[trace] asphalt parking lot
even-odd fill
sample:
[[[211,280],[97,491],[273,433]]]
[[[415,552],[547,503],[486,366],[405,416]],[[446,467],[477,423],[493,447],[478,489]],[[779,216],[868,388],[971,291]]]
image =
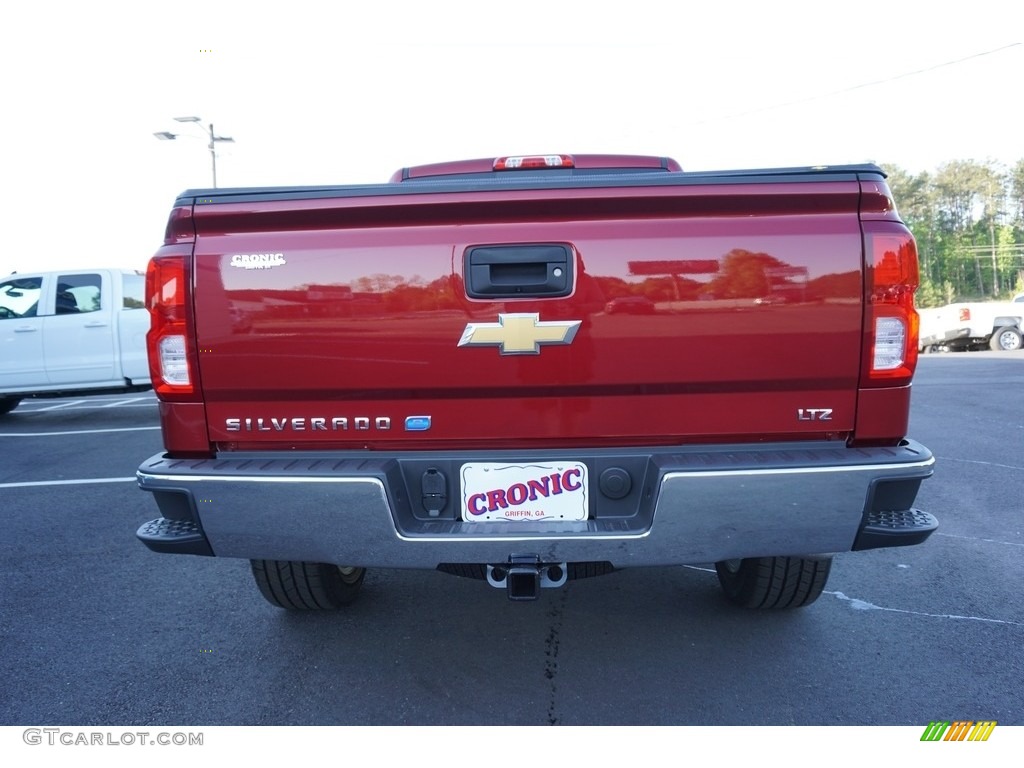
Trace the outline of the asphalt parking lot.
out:
[[[0,725],[165,725],[420,724],[925,725],[932,720],[996,720],[1002,725],[1024,725],[1024,423],[1024,352],[923,356],[915,383],[910,434],[937,455],[936,476],[924,483],[917,504],[938,516],[941,528],[924,546],[839,555],[823,598],[807,609],[780,613],[748,612],[727,606],[708,567],[627,570],[545,591],[537,602],[517,605],[484,584],[433,572],[371,571],[359,601],[344,613],[296,616],[273,608],[258,595],[245,561],[152,554],[134,539],[137,526],[158,515],[151,498],[134,487],[137,464],[162,449],[153,395],[26,401],[0,423],[0,589]]]

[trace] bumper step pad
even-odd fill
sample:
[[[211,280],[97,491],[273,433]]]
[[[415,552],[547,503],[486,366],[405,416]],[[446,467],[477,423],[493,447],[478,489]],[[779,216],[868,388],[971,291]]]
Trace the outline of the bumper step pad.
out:
[[[197,523],[189,520],[173,520],[161,517],[143,524],[137,531],[137,536],[147,547],[156,552],[212,556],[213,552],[202,530]]]
[[[893,511],[873,511],[868,514],[865,523],[861,528],[853,547],[854,551],[885,547],[916,545],[926,540],[938,527],[938,520],[930,513],[917,509]]]

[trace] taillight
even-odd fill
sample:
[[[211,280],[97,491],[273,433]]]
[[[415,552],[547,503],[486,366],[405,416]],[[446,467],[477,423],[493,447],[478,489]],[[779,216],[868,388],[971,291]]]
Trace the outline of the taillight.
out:
[[[189,401],[197,399],[196,360],[191,343],[187,255],[180,253],[157,255],[150,260],[146,275],[146,305],[151,317],[150,329],[147,335],[147,348],[153,388],[161,399],[171,401]]]
[[[971,318],[971,313],[970,308],[966,307],[961,307],[958,312],[958,317],[960,322],[970,322]]]
[[[539,155],[535,156],[520,156],[495,158],[492,169],[496,171],[507,170],[524,170],[554,168],[573,168],[575,164],[573,157],[569,155]]]
[[[909,385],[916,367],[918,352],[919,317],[914,306],[914,294],[919,284],[918,256],[915,242],[910,232],[901,224],[879,221],[865,221],[864,236],[866,257],[864,335],[865,358],[863,362],[861,385],[867,387],[887,387]]]
[[[192,242],[196,239],[191,205],[179,205],[173,208],[168,220],[165,231],[164,244],[169,245],[179,243]]]

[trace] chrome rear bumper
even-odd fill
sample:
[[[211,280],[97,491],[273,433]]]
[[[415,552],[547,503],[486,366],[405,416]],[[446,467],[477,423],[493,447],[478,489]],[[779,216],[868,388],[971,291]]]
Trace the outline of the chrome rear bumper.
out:
[[[594,515],[583,522],[463,522],[450,512],[439,518],[426,514],[419,500],[415,480],[427,465],[458,481],[458,468],[465,461],[525,461],[539,458],[510,453],[462,454],[375,454],[233,455],[206,460],[176,460],[157,454],[138,469],[139,487],[154,494],[164,517],[140,528],[139,537],[154,550],[253,559],[309,561],[359,566],[433,569],[441,563],[504,563],[516,555],[535,555],[545,562],[608,561],[616,567],[705,563],[745,557],[818,554],[919,543],[935,528],[934,518],[912,507],[920,482],[931,475],[934,460],[927,448],[908,440],[901,447],[853,449],[829,443],[560,452],[546,453],[543,459],[570,458],[590,465]],[[626,467],[634,480],[627,499],[603,499],[596,477],[605,466]],[[161,539],[161,531],[173,529],[181,543]]]

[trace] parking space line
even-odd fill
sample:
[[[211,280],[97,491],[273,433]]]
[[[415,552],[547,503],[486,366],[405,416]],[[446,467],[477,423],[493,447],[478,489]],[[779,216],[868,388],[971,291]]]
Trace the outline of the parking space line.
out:
[[[112,433],[138,431],[148,431],[161,429],[161,426],[147,426],[143,427],[101,429],[68,431],[46,432],[22,433],[0,433],[0,437],[28,437],[51,436],[60,436],[89,434]]]
[[[40,481],[9,483],[0,483],[0,488],[40,487],[44,486],[97,484],[110,483],[134,482],[138,479],[134,476],[130,477],[110,478],[100,478],[69,480]]]
[[[91,410],[100,408],[111,407],[108,405],[98,405],[94,403],[90,403],[83,405],[76,405],[72,402],[58,406],[50,406],[43,408],[27,408],[21,405],[14,413],[19,414],[39,413],[49,411],[59,408],[63,410]],[[148,407],[157,404],[158,400],[154,399],[146,399],[142,402],[131,402],[119,405],[123,408],[133,408]],[[86,403],[86,401],[76,401],[79,403]]]
[[[87,402],[84,400],[75,400],[66,403],[62,403],[55,405],[36,409],[32,409],[36,412],[51,411],[66,408]]]
[[[44,398],[28,398],[17,409],[17,414],[40,414],[50,411],[86,411],[103,408],[143,408],[156,405],[158,401],[154,395],[147,396],[143,395],[139,397],[119,397],[113,400],[108,398],[92,397],[85,399],[70,400],[58,402],[52,406],[46,406]]]
[[[935,533],[938,536],[948,537],[988,543],[992,543],[1013,546],[1024,547],[1024,543],[1013,542],[983,538],[952,534],[939,531]]]
[[[1001,468],[1016,470],[1024,469],[1024,467],[1003,464],[984,461],[972,460],[950,457],[945,456],[941,457],[935,457],[941,461],[949,461],[987,466],[1003,469]]]
[[[832,595],[840,600],[848,602],[853,609],[867,611],[875,610],[931,618],[973,621],[1018,626],[1024,626],[1024,623],[1008,620],[986,618],[967,615],[945,614],[936,614],[879,606],[856,598],[852,598],[839,591],[825,591],[824,594]]]

